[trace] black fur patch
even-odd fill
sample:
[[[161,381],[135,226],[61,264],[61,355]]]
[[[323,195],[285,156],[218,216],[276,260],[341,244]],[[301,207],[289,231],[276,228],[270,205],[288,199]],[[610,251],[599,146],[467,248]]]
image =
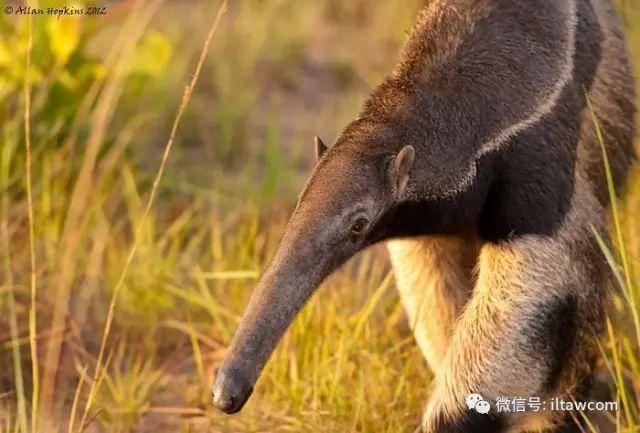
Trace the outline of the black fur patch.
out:
[[[586,108],[585,92],[590,89],[594,81],[596,70],[601,58],[601,46],[603,37],[591,6],[586,2],[578,2],[578,23],[576,31],[576,52],[574,60],[574,75],[572,81],[566,85],[554,109],[533,127],[523,132],[511,140],[500,153],[496,177],[479,221],[479,233],[485,240],[500,241],[510,237],[529,234],[552,235],[562,223],[570,207],[573,194],[578,145],[583,112]]]
[[[456,197],[425,201],[409,201],[403,202],[390,209],[375,226],[370,236],[369,245],[393,237],[408,237],[431,234],[458,234],[470,232],[474,232],[479,215],[486,201],[487,194],[492,180],[493,170],[487,167],[492,164],[494,158],[490,156],[483,159],[478,166],[484,167],[478,174],[471,187],[462,192]]]
[[[373,231],[369,244],[392,237],[398,237],[435,234],[453,234],[477,230],[481,238],[487,241],[499,242],[511,237],[531,234],[553,235],[563,221],[570,207],[574,188],[574,175],[577,163],[577,151],[581,135],[581,127],[586,104],[585,92],[592,87],[597,67],[601,59],[603,36],[590,2],[578,1],[578,20],[576,35],[573,78],[565,86],[553,110],[532,126],[511,139],[498,150],[482,157],[477,163],[476,176],[471,186],[451,197],[423,198],[403,203],[388,212]],[[431,174],[452,162],[446,153],[440,151],[428,170]],[[457,137],[456,140],[468,141],[468,147],[479,137],[486,137],[485,131],[467,131],[471,137]],[[407,127],[399,142],[412,142],[411,128]],[[466,161],[458,166],[456,176],[469,168]],[[437,119],[446,122],[448,112],[438,113]],[[439,137],[428,144],[441,146],[443,137]],[[418,155],[424,158],[425,150],[418,147]],[[447,141],[452,140],[456,135],[448,134]],[[453,128],[459,133],[466,128]],[[437,107],[442,111],[446,105]],[[449,144],[454,150],[459,148]]]
[[[538,306],[536,312],[527,319],[528,326],[523,350],[527,350],[534,355],[534,359],[540,358],[540,362],[547,366],[547,378],[543,386],[543,391],[548,392],[553,390],[561,378],[566,365],[571,361],[578,331],[579,316],[578,299],[574,296],[567,297],[555,300],[551,303],[542,304]]]
[[[438,419],[433,426],[429,426],[433,431],[427,430],[428,433],[501,433],[506,431],[508,424],[503,415],[493,414],[481,414],[470,411],[463,416],[453,420],[442,418]]]

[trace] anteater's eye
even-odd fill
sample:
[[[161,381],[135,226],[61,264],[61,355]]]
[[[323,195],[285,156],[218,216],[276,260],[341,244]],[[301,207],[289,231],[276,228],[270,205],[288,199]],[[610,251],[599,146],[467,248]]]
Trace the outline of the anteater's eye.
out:
[[[351,232],[355,234],[358,234],[362,232],[366,227],[368,223],[368,220],[364,218],[359,218],[352,224],[351,228]]]

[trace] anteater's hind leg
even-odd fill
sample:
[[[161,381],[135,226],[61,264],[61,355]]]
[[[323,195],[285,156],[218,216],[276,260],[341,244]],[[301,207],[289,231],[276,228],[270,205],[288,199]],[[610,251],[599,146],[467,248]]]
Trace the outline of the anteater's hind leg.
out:
[[[470,296],[473,287],[472,276],[477,257],[478,248],[477,241],[471,238],[451,237],[420,237],[411,239],[390,241],[388,246],[399,292],[408,315],[410,324],[418,344],[432,369],[437,371],[447,349],[454,324]]]

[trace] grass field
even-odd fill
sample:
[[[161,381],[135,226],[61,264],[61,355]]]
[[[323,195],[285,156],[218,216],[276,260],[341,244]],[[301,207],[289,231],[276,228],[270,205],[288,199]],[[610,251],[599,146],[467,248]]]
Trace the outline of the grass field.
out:
[[[312,136],[318,134],[330,143],[358,109],[360,103],[392,66],[421,1],[321,0],[233,0],[219,20],[199,76],[193,73],[222,3],[216,1],[110,1],[106,15],[79,17],[0,15],[0,365],[0,433],[55,432],[408,432],[417,426],[432,379],[411,335],[395,289],[384,247],[377,247],[358,256],[328,280],[291,327],[267,367],[251,400],[240,414],[231,418],[212,411],[209,386],[257,278],[270,256],[313,162]],[[619,432],[640,432],[640,175],[632,177],[626,199],[617,203],[611,226],[615,249],[607,252],[623,292],[613,301],[607,333],[603,338],[600,370],[611,382],[623,409],[611,415]],[[636,70],[640,72],[640,0],[618,0],[616,4],[623,15]],[[39,6],[84,5],[80,2],[39,2]]]

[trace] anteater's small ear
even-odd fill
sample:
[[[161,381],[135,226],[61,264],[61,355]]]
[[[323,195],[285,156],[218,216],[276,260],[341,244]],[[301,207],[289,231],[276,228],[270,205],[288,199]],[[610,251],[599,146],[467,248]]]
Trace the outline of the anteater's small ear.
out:
[[[415,150],[413,146],[407,145],[401,149],[399,153],[392,159],[389,169],[389,174],[392,187],[395,196],[398,197],[404,193],[409,180],[409,175],[414,163],[415,155]]]
[[[316,162],[319,162],[322,157],[327,150],[328,149],[319,136],[315,136],[314,139],[316,158]]]

